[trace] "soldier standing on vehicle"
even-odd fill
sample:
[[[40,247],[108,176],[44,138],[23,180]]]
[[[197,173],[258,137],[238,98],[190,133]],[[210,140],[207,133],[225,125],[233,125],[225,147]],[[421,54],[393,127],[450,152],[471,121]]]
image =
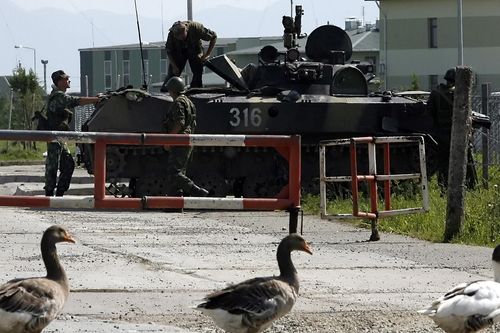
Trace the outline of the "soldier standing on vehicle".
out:
[[[164,122],[165,129],[168,134],[193,134],[196,126],[196,108],[190,99],[184,94],[185,86],[183,80],[179,77],[174,76],[167,81],[166,88],[173,99],[173,103],[168,110]],[[170,148],[167,169],[167,180],[169,188],[168,194],[178,194],[182,191],[182,195],[188,195],[200,197],[206,197],[209,192],[205,189],[195,185],[193,181],[186,176],[186,169],[192,153],[192,147],[173,146]]]
[[[71,121],[73,113],[70,109],[80,105],[93,104],[99,101],[99,97],[74,97],[66,94],[66,90],[71,87],[69,77],[63,70],[59,70],[52,73],[53,89],[48,98],[47,107],[48,130],[65,131],[70,131],[69,124]],[[55,191],[55,196],[62,196],[69,188],[75,165],[73,158],[70,153],[65,142],[59,141],[47,143],[47,151],[45,177],[45,185],[44,187],[46,196],[53,196]],[[57,173],[60,169],[59,179],[57,179]]]
[[[166,51],[169,61],[168,74],[160,91],[167,91],[165,86],[169,79],[174,76],[180,76],[184,68],[188,60],[193,75],[190,87],[202,87],[203,62],[208,59],[216,43],[217,37],[215,32],[206,28],[200,23],[192,21],[177,21],[170,28],[166,43]],[[210,42],[206,52],[203,52],[202,44],[202,40]]]
[[[430,94],[427,104],[428,109],[432,116],[434,121],[434,136],[438,144],[438,155],[437,159],[438,163],[438,184],[444,191],[448,185],[448,177],[450,150],[454,95],[455,91],[455,83],[456,69],[452,68],[446,71],[444,78],[447,84],[440,84]],[[474,189],[477,179],[471,147],[468,148],[467,183],[468,188]]]

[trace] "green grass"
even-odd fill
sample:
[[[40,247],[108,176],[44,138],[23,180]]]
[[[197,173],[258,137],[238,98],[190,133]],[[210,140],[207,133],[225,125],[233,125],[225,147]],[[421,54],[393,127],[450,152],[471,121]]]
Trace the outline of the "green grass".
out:
[[[460,234],[451,242],[466,244],[488,246],[497,245],[500,239],[500,168],[490,168],[490,176],[489,189],[484,189],[480,184],[476,190],[466,192],[465,203],[465,217]],[[429,195],[430,211],[422,214],[409,214],[383,218],[379,219],[379,231],[396,233],[435,242],[442,242],[445,228],[447,202],[446,196],[442,196],[434,177],[430,183]],[[413,197],[399,193],[391,196],[392,209],[400,208],[417,207],[422,205],[421,196]],[[352,199],[338,199],[327,202],[327,214],[342,213],[352,213]],[[319,196],[305,195],[302,201],[302,207],[307,214],[320,214]],[[360,211],[370,211],[369,204],[367,198],[360,198]],[[369,221],[354,219],[349,222],[357,226],[369,228]],[[383,210],[383,201],[379,199],[379,210]],[[401,193],[408,193],[407,189]]]
[[[43,154],[46,150],[46,144],[43,142],[36,142],[36,149],[27,147],[25,148],[21,142],[14,142],[0,141],[0,161],[15,161],[38,160],[44,160]]]
[[[43,154],[47,150],[47,146],[45,142],[36,142],[36,150],[33,146],[29,148],[27,143],[26,147],[20,142],[15,142],[11,141],[7,143],[7,141],[0,141],[0,161],[45,161]],[[75,152],[75,143],[69,143],[68,147],[71,153]]]

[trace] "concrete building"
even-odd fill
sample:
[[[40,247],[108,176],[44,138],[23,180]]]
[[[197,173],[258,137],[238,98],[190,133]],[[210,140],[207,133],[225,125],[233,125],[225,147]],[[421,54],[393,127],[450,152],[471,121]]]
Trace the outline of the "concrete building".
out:
[[[132,44],[80,49],[80,71],[82,94],[94,95],[100,92],[116,89],[123,86],[131,85],[135,87],[140,87],[145,83],[149,86],[157,86],[162,83],[167,74],[168,60],[165,49],[165,41],[143,44],[144,69],[145,75],[143,75],[141,59],[141,52],[139,44]],[[211,55],[216,56],[236,50],[240,48],[263,44],[266,38],[218,38],[216,46]],[[222,80],[205,68],[204,85],[224,84]],[[272,41],[276,41],[279,37],[275,37]],[[203,46],[207,48],[207,42]]]
[[[114,90],[120,87],[129,85],[140,87],[145,83],[154,90],[158,89],[167,74],[168,62],[164,42],[143,43],[144,70],[145,77],[142,70],[141,57],[139,44],[133,44],[91,48],[80,49],[80,73],[82,94],[92,96],[108,90]],[[251,62],[257,63],[259,50],[266,45],[273,45],[281,51],[283,47],[282,36],[275,37],[218,38],[212,56],[227,54],[240,68]],[[378,61],[379,31],[374,29],[357,26],[348,31],[354,50],[351,60],[366,61],[376,65]],[[205,67],[203,80],[204,86],[217,85],[223,85],[224,81],[214,73],[211,73],[209,69]],[[304,50],[306,39],[300,39],[299,43],[301,52],[305,54]]]
[[[380,76],[385,79],[385,83],[388,89],[404,89],[410,85],[412,74],[418,78],[421,89],[430,89],[443,80],[443,75],[448,68],[458,65],[459,28],[457,0],[380,0],[380,7]],[[493,90],[500,90],[500,67],[497,62],[500,57],[500,36],[497,32],[498,21],[500,20],[500,7],[497,0],[463,0],[463,53],[464,65],[469,67],[475,72],[477,86],[486,82],[491,82]]]

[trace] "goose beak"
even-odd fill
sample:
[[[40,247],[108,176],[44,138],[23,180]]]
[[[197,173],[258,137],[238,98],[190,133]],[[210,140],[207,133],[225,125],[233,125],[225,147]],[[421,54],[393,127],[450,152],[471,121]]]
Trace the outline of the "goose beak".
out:
[[[72,243],[76,243],[76,242],[72,235],[68,234],[66,234],[63,239],[66,242]]]
[[[303,251],[312,255],[313,253],[312,254],[312,250],[311,248],[307,242],[304,242],[302,247],[302,251]]]

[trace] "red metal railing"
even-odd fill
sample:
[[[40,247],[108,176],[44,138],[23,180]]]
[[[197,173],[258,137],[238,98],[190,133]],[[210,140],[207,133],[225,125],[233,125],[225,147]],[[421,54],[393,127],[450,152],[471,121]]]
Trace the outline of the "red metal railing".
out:
[[[42,131],[26,131],[0,130],[0,140],[37,141],[57,141],[88,143],[95,145],[94,156],[94,197],[76,197],[72,196],[58,197],[30,196],[18,196],[0,195],[0,206],[17,206],[63,208],[96,208],[117,209],[178,208],[201,209],[268,210],[287,210],[291,211],[290,231],[295,233],[300,202],[301,149],[300,136],[221,135],[206,135],[200,134],[184,135],[138,133],[113,133]],[[237,198],[207,197],[209,198],[156,196],[137,198],[116,198],[105,194],[106,178],[106,146],[111,145],[132,145],[211,146],[264,147],[273,147],[289,162],[289,183],[282,190],[276,198]]]
[[[332,217],[341,218],[364,218],[374,220],[381,217],[402,214],[423,212],[429,210],[429,199],[425,157],[425,146],[423,137],[419,136],[400,136],[398,137],[360,137],[345,139],[322,141],[320,144],[320,196],[321,214],[322,218]],[[419,150],[419,160],[420,172],[411,174],[390,174],[391,161],[390,154],[390,143],[414,143],[418,144]],[[401,180],[404,179],[419,179],[422,196],[422,207],[407,208],[401,209],[391,209],[391,180]],[[337,214],[329,215],[326,211],[326,182],[351,182],[351,187],[353,207],[352,214]],[[332,177],[326,176],[326,147],[333,146],[340,146],[342,145],[349,145],[350,149],[350,176],[340,176]],[[365,143],[368,147],[368,175],[358,175],[357,145]],[[370,201],[370,212],[359,211],[359,182],[364,181],[368,182]],[[383,145],[384,171],[384,175],[377,175],[376,150],[377,143]],[[378,191],[377,182],[382,181],[384,185],[384,210],[378,211]]]

